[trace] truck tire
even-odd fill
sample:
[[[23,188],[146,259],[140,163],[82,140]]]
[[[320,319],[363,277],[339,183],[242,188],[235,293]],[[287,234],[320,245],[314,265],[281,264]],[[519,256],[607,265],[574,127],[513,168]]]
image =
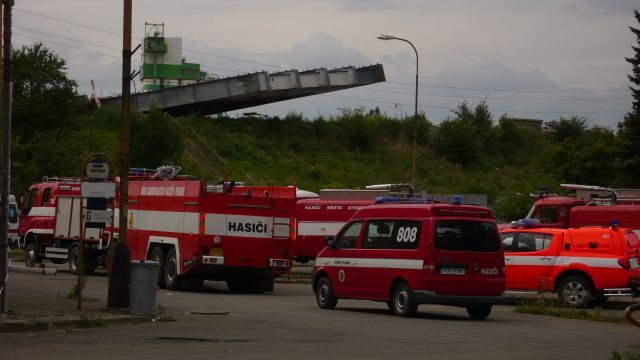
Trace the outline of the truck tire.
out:
[[[25,249],[25,265],[28,267],[34,267],[35,265],[38,261],[38,256],[36,247],[34,243],[28,243]]]
[[[158,286],[163,289],[166,288],[165,279],[165,260],[163,251],[160,246],[154,246],[151,251],[149,255],[148,260],[154,261],[160,263],[160,268],[158,280]]]
[[[558,291],[559,300],[565,305],[571,307],[588,307],[592,305],[594,291],[590,280],[582,276],[577,275],[569,276],[560,281],[557,292]]]
[[[316,299],[318,306],[322,309],[333,309],[336,307],[338,300],[333,294],[333,291],[331,281],[327,277],[323,277],[319,279],[315,287],[315,291]]]
[[[175,248],[172,247],[167,254],[165,261],[164,272],[164,280],[166,287],[166,289],[175,291],[180,289],[180,277],[178,274],[178,263]]]
[[[483,320],[487,318],[490,314],[492,310],[492,305],[490,304],[483,304],[481,305],[471,305],[466,308],[467,312],[471,318],[471,319],[476,320]]]
[[[392,300],[392,309],[394,313],[398,316],[405,317],[411,317],[416,313],[418,305],[413,302],[411,290],[406,283],[399,283],[394,290]]]
[[[74,275],[78,274],[79,270],[79,259],[80,255],[78,246],[74,246],[69,250],[68,255],[68,263],[69,271]]]

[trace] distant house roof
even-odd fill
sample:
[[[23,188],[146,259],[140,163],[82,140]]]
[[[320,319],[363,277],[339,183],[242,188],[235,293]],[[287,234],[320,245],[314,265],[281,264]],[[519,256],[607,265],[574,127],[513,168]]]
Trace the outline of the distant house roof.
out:
[[[511,118],[518,126],[535,131],[542,131],[542,126],[544,122],[543,120],[537,119],[512,118]]]

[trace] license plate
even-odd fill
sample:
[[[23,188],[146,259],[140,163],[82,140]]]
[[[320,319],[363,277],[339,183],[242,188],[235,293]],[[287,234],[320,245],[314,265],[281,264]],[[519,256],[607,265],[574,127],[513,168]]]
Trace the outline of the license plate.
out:
[[[636,258],[631,258],[630,261],[631,268],[638,268],[639,266],[638,259]]]
[[[441,267],[440,270],[440,274],[445,275],[464,275],[465,273],[465,268],[455,267]]]

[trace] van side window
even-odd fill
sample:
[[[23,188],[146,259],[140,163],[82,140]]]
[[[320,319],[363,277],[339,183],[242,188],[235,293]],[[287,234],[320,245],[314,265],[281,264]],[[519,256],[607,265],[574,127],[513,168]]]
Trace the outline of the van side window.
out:
[[[414,249],[418,248],[420,236],[421,221],[391,220],[377,220],[368,222],[366,233],[362,244],[362,248],[369,249]]]
[[[510,251],[524,252],[533,251],[539,251],[547,249],[551,245],[552,235],[548,234],[534,233],[519,233],[517,239],[515,246]]]
[[[500,235],[503,246],[505,251],[513,251],[513,247],[514,243],[515,233],[505,233]]]
[[[336,249],[345,249],[356,248],[357,240],[362,228],[362,222],[353,222],[343,231],[336,237]]]
[[[440,220],[436,222],[434,243],[436,248],[441,250],[456,251],[496,252],[500,250],[500,240],[495,223],[483,221],[453,220]]]
[[[43,193],[41,201],[40,206],[47,206],[50,196],[51,192],[51,188],[45,188]]]

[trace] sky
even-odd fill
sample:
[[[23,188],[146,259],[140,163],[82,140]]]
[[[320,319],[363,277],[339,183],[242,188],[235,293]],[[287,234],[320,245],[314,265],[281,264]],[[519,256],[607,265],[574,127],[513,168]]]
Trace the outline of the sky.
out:
[[[224,77],[260,71],[275,72],[286,69],[330,68],[383,64],[387,82],[241,110],[230,115],[246,112],[284,116],[292,112],[301,113],[308,118],[335,116],[345,109],[378,108],[392,118],[410,115],[414,112],[416,56],[409,44],[399,41],[383,41],[376,38],[381,33],[410,40],[418,51],[419,70],[418,109],[435,125],[451,116],[451,111],[464,100],[473,106],[485,100],[496,121],[501,115],[550,121],[575,115],[584,116],[591,126],[614,128],[632,108],[628,76],[632,69],[624,57],[632,57],[636,38],[628,27],[640,27],[632,14],[640,5],[637,0],[337,0],[182,0],[133,0],[133,46],[144,36],[145,22],[165,24],[165,37],[182,37],[183,55],[189,62],[201,64],[203,70]],[[41,42],[66,61],[69,76],[77,81],[79,93],[89,94],[91,80],[95,80],[98,96],[120,94],[123,3],[118,1],[76,0],[16,0],[13,15],[14,47]],[[138,67],[141,63],[139,53],[134,55],[133,66]]]

